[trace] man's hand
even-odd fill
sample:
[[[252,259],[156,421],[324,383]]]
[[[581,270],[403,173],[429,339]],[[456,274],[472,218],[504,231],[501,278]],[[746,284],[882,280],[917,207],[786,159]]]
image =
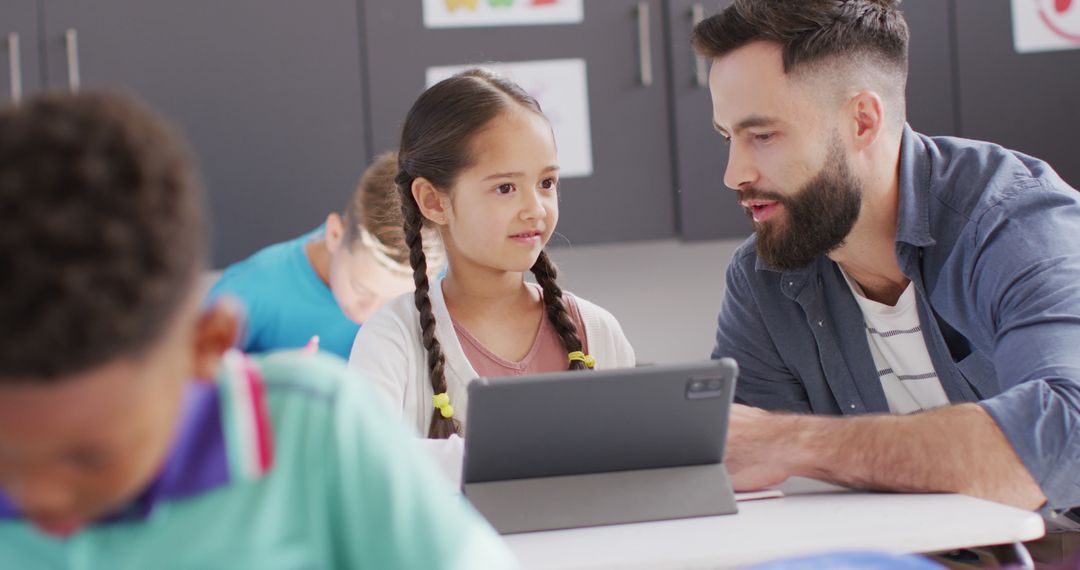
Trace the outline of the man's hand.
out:
[[[733,404],[730,417],[725,460],[725,465],[731,477],[735,491],[750,491],[778,485],[794,474],[785,458],[786,442],[792,440],[797,434],[777,431],[792,427],[791,416],[772,414],[763,410],[739,404]]]
[[[988,413],[976,404],[962,404],[910,415],[875,414],[856,417],[826,417],[767,412],[760,409],[734,404],[731,413],[725,463],[737,492],[778,485],[791,476],[805,476],[851,487],[906,492],[949,492],[965,494],[1027,509],[1036,509],[1046,502],[1046,497]]]

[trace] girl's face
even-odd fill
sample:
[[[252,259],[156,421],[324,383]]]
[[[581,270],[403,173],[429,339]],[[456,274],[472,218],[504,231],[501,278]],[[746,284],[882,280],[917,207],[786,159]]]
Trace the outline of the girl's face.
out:
[[[469,265],[506,272],[522,272],[530,270],[549,239],[558,221],[558,172],[556,148],[551,127],[544,117],[524,108],[515,106],[493,120],[472,139],[470,149],[474,163],[459,174],[449,197],[445,220],[439,220],[451,267],[459,269]]]

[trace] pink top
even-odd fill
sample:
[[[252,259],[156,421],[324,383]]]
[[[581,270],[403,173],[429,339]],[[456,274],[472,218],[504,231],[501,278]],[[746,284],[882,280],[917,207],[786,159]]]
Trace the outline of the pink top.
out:
[[[479,376],[488,377],[510,376],[566,370],[568,366],[568,353],[555,329],[546,315],[541,321],[532,346],[524,358],[516,363],[503,359],[486,348],[462,326],[455,320],[453,324],[464,354]],[[588,355],[588,347],[581,316],[575,300],[572,295],[564,293],[563,299],[571,319],[576,326],[583,345],[583,351]]]

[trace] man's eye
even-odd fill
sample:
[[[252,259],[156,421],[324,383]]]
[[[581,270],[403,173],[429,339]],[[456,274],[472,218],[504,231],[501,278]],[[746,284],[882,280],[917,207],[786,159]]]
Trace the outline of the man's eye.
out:
[[[767,142],[773,138],[774,133],[765,133],[761,134],[754,134],[754,140],[760,142]]]

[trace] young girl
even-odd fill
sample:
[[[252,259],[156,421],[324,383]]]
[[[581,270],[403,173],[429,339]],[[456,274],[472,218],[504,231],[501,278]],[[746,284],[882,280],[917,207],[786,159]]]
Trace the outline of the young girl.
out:
[[[408,252],[401,229],[400,204],[394,181],[397,171],[397,153],[386,153],[379,156],[366,171],[343,215],[336,213],[329,214],[324,225],[300,237],[265,248],[247,259],[227,268],[210,293],[211,300],[225,294],[239,298],[246,312],[246,325],[240,348],[249,353],[301,347],[313,342],[325,350],[347,358],[359,327],[381,304],[413,289],[412,271],[407,261]],[[428,245],[433,252],[438,252],[440,246],[433,235]]]
[[[438,83],[420,96],[406,117],[399,153],[397,184],[401,197],[405,231],[416,291],[390,302],[374,315],[357,334],[349,365],[363,372],[418,431],[430,438],[446,438],[462,431],[467,406],[465,385],[478,376],[501,376],[572,369],[630,367],[635,364],[633,351],[616,320],[604,309],[563,292],[556,283],[556,268],[543,250],[558,221],[558,166],[553,132],[536,101],[515,84],[486,70],[472,69]],[[429,282],[421,229],[434,226],[445,245],[448,264],[445,278]],[[532,271],[538,285],[525,282],[524,271]],[[544,410],[522,410],[541,418]]]

